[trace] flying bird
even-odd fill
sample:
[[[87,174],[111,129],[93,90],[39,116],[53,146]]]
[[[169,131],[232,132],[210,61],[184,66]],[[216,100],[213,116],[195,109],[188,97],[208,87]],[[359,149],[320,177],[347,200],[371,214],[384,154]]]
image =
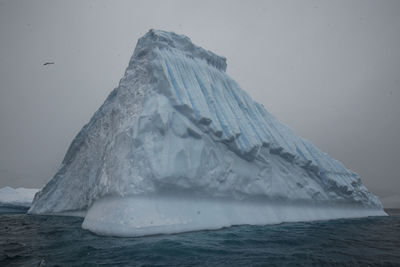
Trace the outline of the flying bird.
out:
[[[53,62],[47,62],[42,65],[44,66],[54,64],[56,63]]]

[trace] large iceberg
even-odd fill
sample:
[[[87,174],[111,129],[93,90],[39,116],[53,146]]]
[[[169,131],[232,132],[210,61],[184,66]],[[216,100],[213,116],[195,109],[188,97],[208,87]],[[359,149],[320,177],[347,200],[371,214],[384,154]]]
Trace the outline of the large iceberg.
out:
[[[73,140],[58,171],[53,178],[36,196],[29,212],[33,214],[68,214],[84,216],[83,228],[101,234],[121,236],[132,236],[218,228],[238,224],[259,224],[353,217],[385,215],[379,200],[365,188],[357,174],[345,168],[342,163],[329,157],[281,123],[261,105],[253,101],[225,71],[227,66],[225,58],[194,45],[188,37],[165,31],[151,30],[139,40],[125,73],[117,88],[112,91],[104,103]]]

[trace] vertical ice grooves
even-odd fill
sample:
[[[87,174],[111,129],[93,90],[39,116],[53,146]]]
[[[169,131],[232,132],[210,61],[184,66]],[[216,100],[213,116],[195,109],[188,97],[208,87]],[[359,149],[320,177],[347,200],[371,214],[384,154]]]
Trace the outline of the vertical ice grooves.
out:
[[[320,151],[307,141],[299,137],[289,128],[281,123],[260,105],[252,100],[225,72],[221,71],[200,58],[191,58],[181,51],[171,48],[166,49],[157,49],[158,56],[162,59],[162,63],[172,88],[172,92],[177,105],[188,105],[193,111],[195,120],[206,118],[211,120],[210,126],[214,133],[222,131],[220,138],[233,141],[238,149],[246,153],[255,147],[259,147],[266,143],[270,144],[272,149],[282,148],[281,153],[288,153],[299,159],[305,167],[308,161],[317,166],[321,174],[326,173],[338,173],[343,174],[348,178],[351,173],[339,162],[332,159],[324,153]]]

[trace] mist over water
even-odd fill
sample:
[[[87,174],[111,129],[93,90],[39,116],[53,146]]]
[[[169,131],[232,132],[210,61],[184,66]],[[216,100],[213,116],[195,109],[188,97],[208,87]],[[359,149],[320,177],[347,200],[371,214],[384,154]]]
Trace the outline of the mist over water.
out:
[[[171,235],[160,235],[132,238],[101,237],[81,229],[82,219],[74,217],[36,216],[21,214],[0,214],[0,266],[35,266],[41,263],[47,266],[113,266],[152,265],[175,266],[193,266],[216,265],[224,266],[239,265],[270,265],[274,266],[291,265],[327,265],[332,266],[377,265],[394,266],[400,264],[400,210],[387,210],[391,216],[354,219],[309,222],[303,223],[285,223],[276,225],[256,226],[237,226],[214,231],[202,231]]]

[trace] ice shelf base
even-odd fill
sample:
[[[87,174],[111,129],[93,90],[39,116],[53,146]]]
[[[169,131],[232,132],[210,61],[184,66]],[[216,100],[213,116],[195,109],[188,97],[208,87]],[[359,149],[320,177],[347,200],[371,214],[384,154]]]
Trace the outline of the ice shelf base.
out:
[[[104,198],[96,202],[88,211],[82,226],[83,228],[100,235],[127,237],[163,234],[169,234],[202,230],[213,230],[234,225],[242,225],[246,224],[257,225],[275,224],[285,222],[306,221],[325,220],[343,218],[353,218],[371,216],[383,216],[387,215],[383,210],[352,206],[326,206],[307,204],[274,203],[274,202],[267,203],[260,201],[242,201],[219,199],[209,199],[167,196],[138,196],[134,197],[124,197]]]

